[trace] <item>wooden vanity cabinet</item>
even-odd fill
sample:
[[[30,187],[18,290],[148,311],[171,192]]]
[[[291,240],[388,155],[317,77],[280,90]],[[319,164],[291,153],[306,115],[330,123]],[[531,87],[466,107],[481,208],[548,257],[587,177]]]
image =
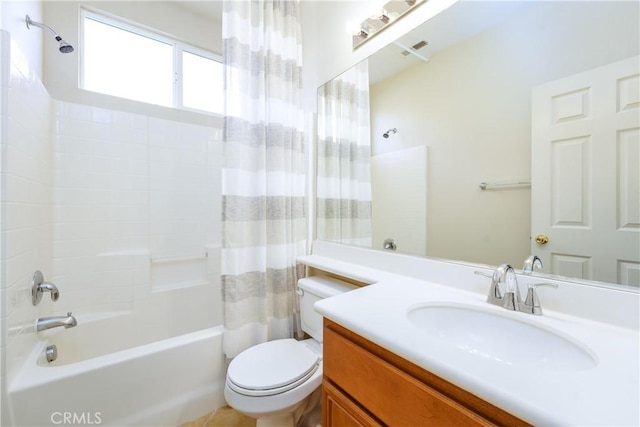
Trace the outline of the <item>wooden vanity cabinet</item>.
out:
[[[497,425],[512,426],[528,426],[525,422],[435,375],[325,318],[324,327],[323,427],[380,426],[493,426]]]

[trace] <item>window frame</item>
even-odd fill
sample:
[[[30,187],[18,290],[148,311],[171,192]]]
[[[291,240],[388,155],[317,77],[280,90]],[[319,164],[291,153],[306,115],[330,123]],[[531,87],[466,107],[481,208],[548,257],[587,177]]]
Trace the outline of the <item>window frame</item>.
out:
[[[186,52],[200,56],[223,65],[222,56],[182,41],[158,30],[103,12],[84,7],[80,7],[79,37],[81,48],[79,53],[78,76],[79,89],[114,97],[132,102],[139,102],[161,107],[200,113],[219,117],[223,117],[223,112],[214,112],[185,106],[183,98],[183,74],[182,53]],[[90,19],[106,25],[163,43],[170,45],[173,51],[173,73],[172,106],[161,105],[152,103],[100,92],[95,92],[85,88],[85,63],[83,54],[85,47],[85,19]]]

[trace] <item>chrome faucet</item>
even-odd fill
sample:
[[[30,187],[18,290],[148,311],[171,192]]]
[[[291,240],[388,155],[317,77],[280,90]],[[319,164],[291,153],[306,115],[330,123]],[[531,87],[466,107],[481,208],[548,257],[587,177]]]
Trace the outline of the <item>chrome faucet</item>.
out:
[[[529,275],[533,273],[534,269],[542,269],[543,265],[541,260],[538,256],[534,255],[530,255],[524,262],[522,270],[524,274],[525,274]]]
[[[486,276],[492,278],[487,302],[491,304],[500,306],[508,310],[537,315],[542,315],[542,309],[535,290],[539,286],[546,286],[559,287],[554,283],[549,283],[529,284],[527,294],[524,302],[521,298],[516,276],[515,271],[509,264],[502,264],[496,268],[491,276],[483,272],[475,271],[474,273]],[[502,295],[500,285],[505,283],[505,290]],[[534,265],[536,259],[533,259],[531,265]]]
[[[36,328],[37,332],[50,329],[61,326],[65,328],[65,329],[77,326],[77,321],[70,311],[66,316],[58,316],[46,317],[40,318],[36,320]]]
[[[519,311],[520,304],[522,303],[516,276],[515,271],[510,265],[506,264],[504,268],[504,272],[503,279],[500,283],[505,283],[506,288],[503,296],[502,307],[509,310],[514,311]]]

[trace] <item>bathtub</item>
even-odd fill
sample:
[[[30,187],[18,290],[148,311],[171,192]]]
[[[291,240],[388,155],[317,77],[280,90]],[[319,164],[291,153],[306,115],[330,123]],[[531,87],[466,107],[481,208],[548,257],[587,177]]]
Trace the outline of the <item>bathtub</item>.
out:
[[[113,329],[115,324],[127,325],[127,316],[104,314],[82,319],[78,317],[78,327],[65,330],[60,328],[39,334],[40,340],[8,388],[8,405],[2,407],[9,410],[13,426],[91,425],[112,426],[177,426],[223,406],[224,372],[222,353],[222,325],[130,348],[125,347],[137,338],[131,334],[131,324],[125,329]],[[43,353],[48,344],[57,344],[59,357],[54,363],[47,363]],[[113,337],[116,330],[118,338]]]

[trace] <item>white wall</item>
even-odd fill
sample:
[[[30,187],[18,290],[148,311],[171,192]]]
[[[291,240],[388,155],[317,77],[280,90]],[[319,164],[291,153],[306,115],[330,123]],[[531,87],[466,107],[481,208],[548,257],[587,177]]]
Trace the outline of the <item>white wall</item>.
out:
[[[5,134],[7,126],[8,118],[5,112],[6,107],[3,101],[8,98],[8,65],[10,60],[9,51],[10,42],[8,32],[0,29],[0,166],[4,160],[5,156],[2,146],[2,142],[7,138]],[[0,424],[3,424],[2,406],[2,402],[6,396],[5,377],[6,368],[5,363],[6,339],[6,293],[4,275],[4,257],[4,252],[3,245],[0,245]],[[3,209],[0,209],[0,224],[4,224],[4,220],[5,214]],[[4,178],[0,172],[0,192],[4,185]],[[0,23],[2,19],[2,8],[0,3]],[[0,230],[0,240],[3,234]]]
[[[32,75],[42,77],[43,72],[42,49],[42,34],[37,34],[37,32],[30,31],[26,28],[25,15],[29,14],[34,19],[42,17],[42,3],[38,1],[25,1],[3,0],[0,3],[1,16],[0,28],[10,33],[12,38],[12,42],[16,47],[12,53],[14,61],[24,70],[28,69]]]
[[[220,228],[220,172],[222,151],[220,129],[77,104],[56,101],[55,163],[53,195],[53,280],[61,291],[61,299],[55,306],[56,311],[84,313],[131,310],[149,319],[146,327],[170,336],[221,323],[219,266]],[[179,314],[184,315],[184,322],[171,322]],[[189,261],[183,258],[197,256]]]
[[[2,17],[0,29],[5,30],[0,55],[2,74],[0,86],[0,103],[2,107],[2,123],[0,131],[0,156],[2,160],[1,231],[2,247],[0,271],[0,290],[2,294],[0,298],[1,334],[0,340],[2,397],[4,401],[7,385],[15,375],[15,368],[34,344],[33,322],[39,311],[31,305],[30,285],[34,270],[40,269],[46,274],[51,273],[51,179],[52,175],[50,125],[51,102],[41,82],[42,64],[41,36],[28,34],[24,21],[25,14],[38,15],[42,12],[38,2],[7,2],[1,3]],[[7,411],[2,411],[2,423],[6,421]]]
[[[427,255],[490,264],[507,261],[518,267],[530,252],[530,190],[481,191],[477,186],[484,181],[505,181],[530,178],[531,90],[533,86],[638,54],[638,4],[634,2],[544,2],[496,28],[489,30],[433,56],[429,63],[422,63],[372,87],[371,96],[373,154],[377,154],[425,144],[429,146]],[[389,127],[398,127],[399,133],[384,141],[379,135]]]

